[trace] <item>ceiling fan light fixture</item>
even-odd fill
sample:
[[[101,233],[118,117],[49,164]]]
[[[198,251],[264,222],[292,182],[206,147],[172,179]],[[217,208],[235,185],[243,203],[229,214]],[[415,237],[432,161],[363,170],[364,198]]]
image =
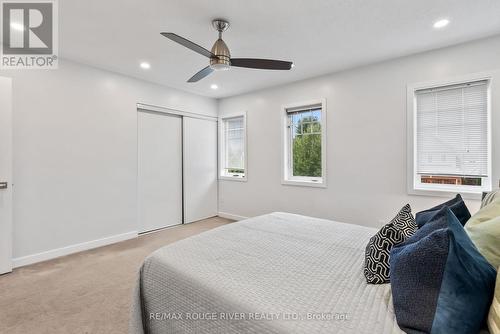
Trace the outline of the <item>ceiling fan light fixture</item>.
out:
[[[210,59],[210,67],[217,71],[224,70],[228,70],[231,65],[231,60],[230,62],[231,57],[230,52],[225,42],[220,38],[214,43],[214,44],[211,50],[212,54],[216,55]]]
[[[230,69],[230,65],[229,64],[221,63],[215,63],[210,65],[211,68],[216,71],[226,71]]]

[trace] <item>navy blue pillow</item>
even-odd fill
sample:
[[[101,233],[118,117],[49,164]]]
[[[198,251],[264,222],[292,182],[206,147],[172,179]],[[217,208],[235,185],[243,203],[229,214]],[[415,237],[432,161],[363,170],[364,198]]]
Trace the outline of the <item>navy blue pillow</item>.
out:
[[[454,214],[460,222],[462,226],[472,217],[460,194],[457,194],[456,197],[446,202],[427,210],[422,211],[417,213],[415,219],[416,223],[419,228],[432,219],[432,218],[438,211],[444,207],[449,207]]]
[[[453,213],[449,208],[444,207],[435,214],[432,219],[407,240],[393,248],[390,254],[390,278],[396,319],[401,329],[409,333],[448,333],[461,334],[478,333],[487,315],[494,291],[496,271],[478,251]]]

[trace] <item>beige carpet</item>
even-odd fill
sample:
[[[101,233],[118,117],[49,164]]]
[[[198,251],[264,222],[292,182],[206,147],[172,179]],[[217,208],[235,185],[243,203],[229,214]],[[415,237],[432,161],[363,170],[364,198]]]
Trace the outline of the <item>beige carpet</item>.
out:
[[[212,218],[198,222],[174,227],[139,237],[139,238],[29,266],[16,269],[13,273],[0,276],[0,333],[43,334],[104,333],[108,334],[127,333],[129,310],[133,285],[135,281],[137,271],[145,257],[155,250],[167,244],[231,222],[221,218]]]

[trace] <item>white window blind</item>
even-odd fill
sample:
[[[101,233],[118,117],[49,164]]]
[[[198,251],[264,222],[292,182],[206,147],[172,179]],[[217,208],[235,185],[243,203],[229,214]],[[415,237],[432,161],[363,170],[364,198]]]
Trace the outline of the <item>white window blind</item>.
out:
[[[488,81],[479,81],[469,83],[415,91],[416,99],[416,138],[417,142],[416,149],[416,174],[487,177],[488,171]]]
[[[245,147],[244,119],[243,115],[238,117],[224,119],[224,128],[225,150],[225,165],[224,167],[227,172],[231,170],[239,170],[243,171],[245,167],[245,158],[244,156],[245,152],[244,145]]]

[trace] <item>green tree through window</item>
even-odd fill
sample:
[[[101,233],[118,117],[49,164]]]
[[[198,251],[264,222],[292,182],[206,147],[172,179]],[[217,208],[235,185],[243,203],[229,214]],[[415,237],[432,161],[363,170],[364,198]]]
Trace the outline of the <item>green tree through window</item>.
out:
[[[321,137],[321,131],[320,114],[321,110],[320,110],[305,111],[294,113],[291,117],[292,134],[293,170],[293,176],[322,177]]]

